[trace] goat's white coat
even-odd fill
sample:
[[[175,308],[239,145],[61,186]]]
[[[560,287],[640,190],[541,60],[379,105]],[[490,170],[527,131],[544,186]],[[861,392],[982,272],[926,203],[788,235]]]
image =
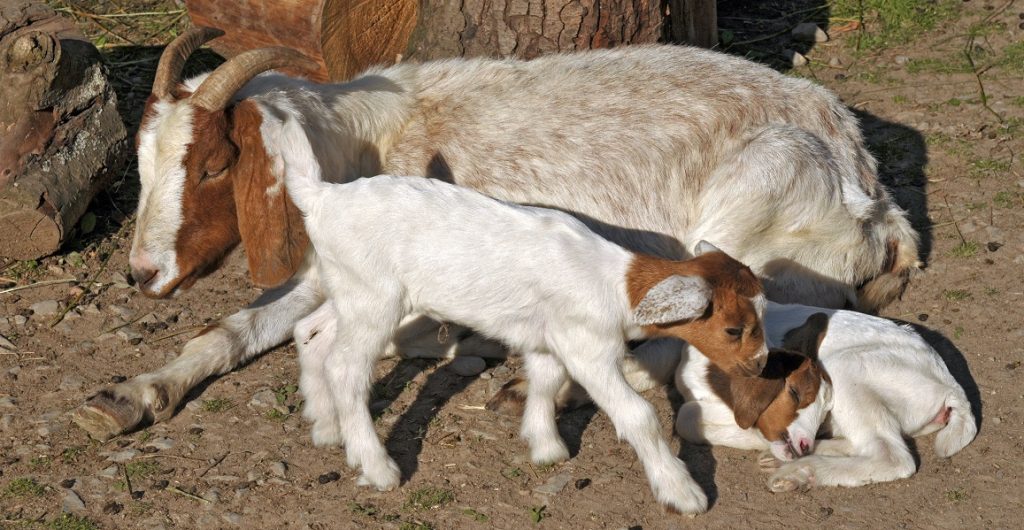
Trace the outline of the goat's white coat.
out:
[[[344,442],[348,464],[361,469],[360,483],[386,490],[399,485],[399,471],[376,436],[367,406],[373,365],[395,333],[402,318],[415,312],[462,324],[526,353],[527,370],[563,373],[580,383],[609,415],[619,436],[634,446],[658,501],[684,513],[704,512],[708,500],[662,436],[653,407],[628,386],[620,367],[627,339],[643,336],[629,301],[625,279],[634,255],[588,230],[578,219],[558,211],[503,203],[471,190],[419,177],[378,176],[338,186],[322,183],[318,165],[297,122],[287,123],[283,140],[288,192],[303,213],[307,231],[319,257],[318,268],[330,301],[297,326],[302,391],[311,404],[305,413],[313,422],[314,442],[320,445]],[[554,428],[553,397],[527,401],[534,406],[524,419],[522,435],[531,443],[531,455],[537,462],[548,463],[568,458],[568,452]],[[683,282],[669,290],[692,289],[689,303],[703,297],[699,315],[712,296],[705,282]],[[671,309],[648,308],[656,324],[679,320],[673,300],[659,299]],[[549,375],[535,378],[541,393],[557,390],[562,381]],[[333,346],[320,337],[335,336]]]
[[[802,325],[811,314],[822,312],[829,315],[829,326],[818,352],[819,359],[832,380],[832,409],[827,421],[834,440],[820,440],[813,453],[783,464],[771,477],[769,485],[773,490],[781,491],[808,486],[856,486],[908,477],[916,471],[915,461],[902,436],[921,436],[937,431],[935,450],[940,457],[948,457],[958,452],[974,438],[977,428],[965,391],[954,379],[939,355],[912,328],[885,319],[845,310],[830,310],[800,305],[782,305],[769,302],[764,320],[769,346],[781,346],[785,333]],[[685,404],[680,411],[676,429],[685,439],[745,449],[769,449],[768,443],[755,428],[744,430],[735,425],[732,411],[706,387],[706,359],[690,346],[677,370],[676,381],[680,391],[696,400]],[[808,423],[816,414],[801,415],[798,435],[814,436],[825,417]],[[951,408],[948,423],[944,425],[934,421],[946,407]],[[792,456],[772,446],[774,455],[781,460],[790,460]]]

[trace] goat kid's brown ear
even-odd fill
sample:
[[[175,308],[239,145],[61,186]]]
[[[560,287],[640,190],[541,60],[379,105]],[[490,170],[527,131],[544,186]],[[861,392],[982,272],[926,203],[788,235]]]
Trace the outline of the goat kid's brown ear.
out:
[[[734,418],[738,426],[743,429],[747,429],[753,427],[764,412],[781,392],[786,382],[782,379],[742,378],[738,380],[734,380],[731,391],[733,398],[733,406]]]
[[[288,280],[300,267],[309,244],[301,212],[291,200],[283,183],[284,175],[273,175],[273,161],[266,152],[260,130],[262,116],[255,104],[244,101],[233,108],[232,139],[239,148],[239,158],[232,173],[234,196],[241,239],[246,251],[251,278],[256,285],[267,288],[280,285]]]
[[[824,313],[814,313],[808,317],[804,324],[787,332],[784,337],[783,342],[783,347],[789,350],[803,353],[812,359],[817,360],[820,346],[824,339],[828,328],[829,317]]]
[[[697,318],[704,314],[712,296],[712,289],[702,277],[696,276],[671,275],[651,287],[633,310],[633,316],[636,324],[642,326],[660,324],[665,324]]]

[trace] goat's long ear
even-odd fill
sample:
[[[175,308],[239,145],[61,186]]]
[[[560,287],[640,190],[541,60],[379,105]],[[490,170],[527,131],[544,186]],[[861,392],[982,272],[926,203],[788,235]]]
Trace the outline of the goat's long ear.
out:
[[[772,402],[777,398],[785,387],[785,379],[744,378],[732,385],[734,419],[739,427],[746,429],[753,427]]]
[[[633,317],[636,324],[641,325],[664,324],[697,318],[704,314],[712,296],[712,291],[705,280],[698,276],[671,275],[661,281],[648,291],[633,310]]]
[[[828,328],[829,318],[825,313],[814,313],[808,317],[804,324],[787,332],[784,337],[783,342],[783,347],[788,350],[800,352],[812,359],[817,360],[819,348],[825,337]]]
[[[301,212],[291,200],[284,186],[283,165],[267,153],[261,133],[262,115],[255,103],[244,101],[233,107],[232,139],[239,148],[239,158],[232,175],[235,201],[240,233],[247,255],[252,282],[262,287],[274,287],[287,281],[301,265],[309,243],[304,227]]]

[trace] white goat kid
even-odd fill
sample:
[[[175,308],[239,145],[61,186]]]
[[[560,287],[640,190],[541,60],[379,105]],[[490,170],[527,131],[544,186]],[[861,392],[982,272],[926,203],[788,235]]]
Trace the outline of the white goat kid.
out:
[[[907,478],[916,472],[915,460],[903,436],[917,437],[936,432],[935,451],[939,457],[950,457],[972,441],[978,429],[964,390],[954,379],[939,355],[909,326],[855,312],[769,303],[764,317],[769,345],[781,345],[786,334],[798,327],[815,312],[829,315],[828,329],[818,348],[819,359],[832,382],[832,409],[823,425],[833,436],[803,448],[795,442],[800,437],[814,436],[819,426],[813,422],[795,430],[791,436],[793,446],[780,451],[777,444],[771,445],[757,428],[743,429],[736,424],[734,412],[706,387],[707,362],[694,347],[689,347],[677,371],[677,385],[698,399],[682,406],[677,423],[677,432],[689,441],[747,449],[773,449],[774,458],[761,459],[764,466],[780,466],[769,479],[769,488],[777,492],[816,486],[855,486]]]
[[[361,470],[359,484],[387,490],[399,485],[400,471],[376,435],[367,403],[374,364],[394,335],[402,318],[414,312],[462,324],[526,353],[531,386],[523,432],[536,462],[545,463],[567,459],[569,454],[555,427],[553,396],[568,375],[583,386],[614,423],[617,433],[635,449],[659,503],[683,513],[706,511],[707,499],[661,434],[653,407],[629,387],[619,368],[628,340],[655,335],[682,336],[713,349],[712,357],[730,373],[758,373],[767,355],[758,316],[765,302],[751,271],[716,250],[681,263],[638,256],[599,237],[570,215],[553,210],[512,205],[451,184],[415,177],[378,176],[341,185],[322,183],[319,167],[299,122],[285,123],[281,142],[289,195],[304,215],[307,232],[319,258],[317,266],[330,301],[297,325],[302,390],[310,404],[305,415],[314,422],[313,441],[320,445],[345,444],[348,465]],[[726,332],[726,326],[740,330],[735,337]],[[687,269],[703,274],[676,274]]]

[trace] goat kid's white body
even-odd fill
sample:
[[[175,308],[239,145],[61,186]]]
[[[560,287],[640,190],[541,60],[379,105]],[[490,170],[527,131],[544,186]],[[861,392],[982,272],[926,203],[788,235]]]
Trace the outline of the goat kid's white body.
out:
[[[913,456],[903,439],[904,435],[915,437],[939,431],[935,443],[936,453],[944,458],[956,453],[974,438],[976,426],[967,397],[938,354],[909,326],[851,311],[769,303],[765,315],[768,345],[779,347],[786,332],[802,325],[811,314],[822,312],[829,315],[829,327],[818,351],[819,359],[832,380],[833,401],[828,423],[833,439],[819,441],[812,454],[784,463],[771,477],[769,485],[773,490],[782,491],[808,486],[855,486],[910,477],[916,470]],[[687,346],[676,374],[677,387],[689,400],[680,410],[677,426],[678,433],[688,440],[751,450],[772,448],[756,428],[742,430],[735,424],[732,411],[707,387],[707,359],[694,348]],[[935,423],[935,419],[947,407],[951,408],[948,424]],[[787,457],[774,450],[775,457]]]
[[[634,446],[658,501],[687,514],[706,510],[707,498],[662,436],[653,407],[629,387],[620,369],[627,339],[641,337],[641,329],[635,324],[625,282],[632,254],[591,232],[580,221],[562,212],[504,203],[468,189],[420,177],[377,176],[340,185],[323,184],[314,158],[305,152],[303,133],[298,127],[287,135],[287,189],[303,213],[308,235],[317,252],[319,273],[332,309],[319,310],[297,325],[302,389],[310,403],[305,416],[313,422],[313,440],[318,445],[344,444],[349,465],[361,469],[359,483],[387,490],[399,485],[399,470],[377,438],[367,406],[372,368],[405,317],[414,312],[465,325],[526,354],[527,369],[540,388],[532,388],[522,429],[536,463],[552,463],[570,456],[554,425],[553,396],[568,375],[583,385],[611,418],[619,436]]]

